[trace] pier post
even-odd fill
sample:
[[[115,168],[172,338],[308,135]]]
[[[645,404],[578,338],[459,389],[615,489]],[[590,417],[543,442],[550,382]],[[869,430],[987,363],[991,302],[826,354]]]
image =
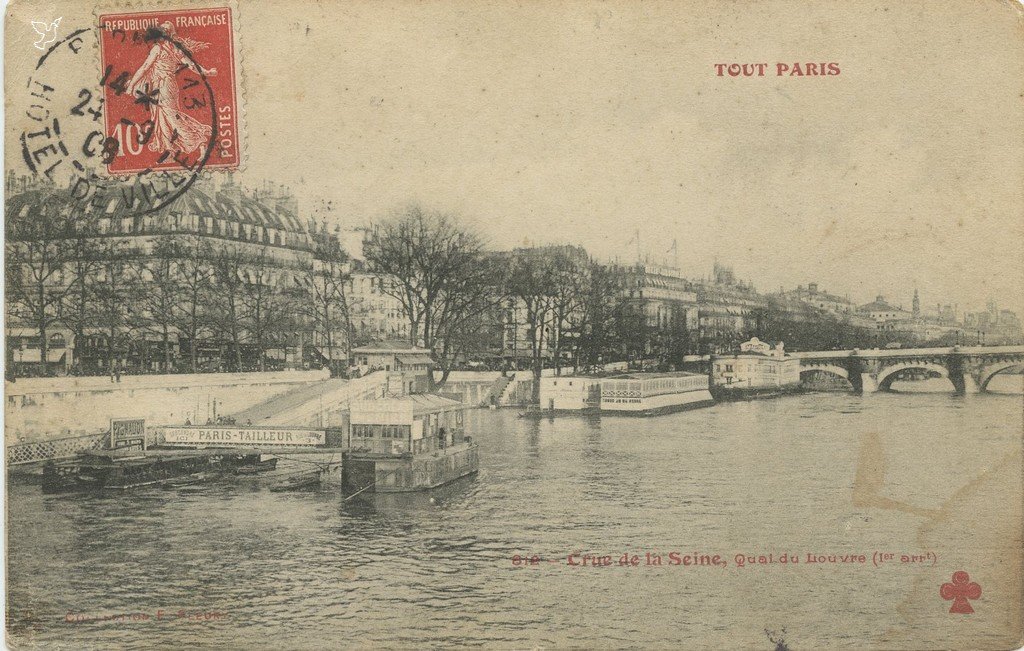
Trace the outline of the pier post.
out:
[[[854,349],[849,357],[844,360],[843,364],[847,371],[849,381],[852,386],[854,394],[862,394],[864,391],[864,376],[868,374],[865,371],[863,360],[858,357],[858,350]]]
[[[970,379],[964,372],[965,365],[963,356],[954,347],[954,351],[946,358],[946,367],[948,371],[949,380],[953,384],[956,395],[965,395],[968,391],[967,381]],[[973,381],[971,381],[972,388],[976,391],[977,387]]]

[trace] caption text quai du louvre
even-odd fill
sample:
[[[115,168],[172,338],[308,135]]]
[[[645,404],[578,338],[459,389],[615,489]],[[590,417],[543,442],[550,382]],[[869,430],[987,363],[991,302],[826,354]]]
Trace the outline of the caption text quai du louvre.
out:
[[[722,554],[674,551],[660,552],[583,553],[579,551],[553,557],[545,557],[535,554],[515,554],[510,557],[512,567],[555,565],[574,567],[694,567],[741,568],[772,565],[785,566],[809,565],[820,566],[853,566],[878,567],[893,565],[921,565],[934,566],[939,559],[933,551],[906,552],[886,550],[872,550],[836,553],[774,551],[770,552]]]

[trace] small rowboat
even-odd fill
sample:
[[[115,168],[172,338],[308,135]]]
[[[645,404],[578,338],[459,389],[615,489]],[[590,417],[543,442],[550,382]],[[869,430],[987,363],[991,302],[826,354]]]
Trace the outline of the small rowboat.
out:
[[[252,464],[239,466],[234,469],[234,473],[240,475],[253,475],[258,473],[271,471],[276,469],[278,458],[274,457],[273,458],[262,460]]]
[[[286,478],[281,482],[270,487],[271,492],[281,492],[299,490],[314,487],[319,485],[321,481],[321,474],[319,470],[318,471],[298,473],[290,476]]]

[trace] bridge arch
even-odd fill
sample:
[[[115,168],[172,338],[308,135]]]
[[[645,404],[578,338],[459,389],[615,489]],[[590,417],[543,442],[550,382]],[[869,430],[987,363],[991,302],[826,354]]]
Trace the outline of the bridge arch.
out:
[[[807,366],[801,367],[800,374],[802,376],[807,373],[815,371],[821,371],[836,375],[844,379],[849,380],[849,374],[847,369],[840,366],[832,365],[821,365],[819,366]]]
[[[983,368],[979,374],[978,379],[978,389],[983,392],[986,391],[989,383],[993,377],[1011,368],[1018,367],[1017,374],[1024,373],[1024,362],[1020,361],[1009,361],[1005,362],[998,362]]]
[[[805,381],[808,374],[817,371],[840,377],[841,378],[852,385],[849,377],[849,373],[847,369],[841,366],[826,364],[821,365],[807,366],[801,367],[800,372],[801,382]]]
[[[910,369],[917,369],[930,371],[938,373],[941,377],[949,379],[949,372],[946,367],[938,363],[921,361],[907,361],[909,362],[898,363],[884,368],[878,373],[876,383],[879,391],[890,391],[892,383],[900,372]]]

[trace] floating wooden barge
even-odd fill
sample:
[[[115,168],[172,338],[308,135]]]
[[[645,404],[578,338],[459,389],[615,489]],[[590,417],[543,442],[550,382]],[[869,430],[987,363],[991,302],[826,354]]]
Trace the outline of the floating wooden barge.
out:
[[[616,375],[602,380],[601,387],[601,411],[619,414],[654,415],[708,406],[715,403],[709,389],[709,383],[707,375],[682,372],[672,373],[640,373]]]
[[[707,406],[714,404],[707,375],[684,372],[658,373],[633,372],[600,377],[588,376],[569,376],[542,378],[540,389],[540,405],[523,415],[547,415],[557,413],[594,413],[648,416]]]
[[[277,457],[312,466],[315,470],[293,472],[271,487],[272,492],[315,487],[340,468],[343,488],[351,493],[417,491],[437,487],[478,472],[478,446],[464,434],[464,404],[455,400],[432,394],[413,394],[405,396],[353,402],[346,427],[324,428],[289,426],[216,424],[161,427],[147,433],[143,421],[132,421],[122,437],[112,429],[110,449],[79,453],[74,459],[48,462],[43,470],[43,491],[49,493],[100,490],[120,490],[159,485],[169,489],[189,487],[226,476],[249,475],[278,480]],[[147,446],[147,436],[154,442]]]
[[[464,434],[464,405],[460,402],[432,394],[412,394],[399,398],[354,402],[351,406],[347,449],[342,458],[342,489],[351,494],[367,492],[407,492],[431,489],[477,472],[479,462],[477,444]]]
[[[208,480],[212,475],[224,473],[259,463],[259,455],[211,454],[198,451],[182,451],[169,454],[155,454],[123,449],[81,452],[74,460],[59,462],[48,462],[43,466],[42,487],[44,493],[76,492],[99,490],[123,490],[158,485],[184,485]]]

